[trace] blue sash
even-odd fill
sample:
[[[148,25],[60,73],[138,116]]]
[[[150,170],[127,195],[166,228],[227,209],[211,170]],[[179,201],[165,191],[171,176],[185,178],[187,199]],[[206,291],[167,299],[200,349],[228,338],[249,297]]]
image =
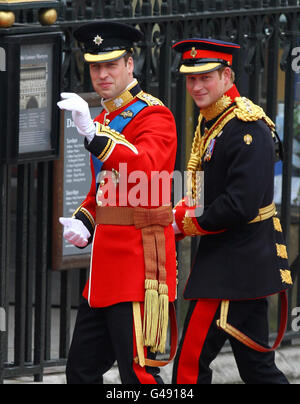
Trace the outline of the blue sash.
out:
[[[133,104],[128,107],[120,114],[115,117],[109,124],[110,128],[115,130],[121,134],[123,130],[138,113],[148,105],[142,100],[138,100]],[[96,181],[101,170],[103,164],[97,157],[92,154],[92,160],[95,177]],[[100,183],[96,183],[96,192],[99,184]]]

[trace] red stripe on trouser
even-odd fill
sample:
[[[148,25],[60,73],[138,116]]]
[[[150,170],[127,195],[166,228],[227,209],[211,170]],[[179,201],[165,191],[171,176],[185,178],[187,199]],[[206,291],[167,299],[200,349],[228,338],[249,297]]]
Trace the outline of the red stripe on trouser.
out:
[[[141,384],[157,384],[157,382],[154,376],[146,371],[146,367],[142,367],[138,364],[134,362],[133,363],[133,370],[135,373],[138,379]],[[133,358],[137,357],[137,350],[135,332],[134,321],[133,323]],[[143,319],[143,309],[144,304],[140,303],[141,311],[141,316]],[[144,348],[144,353],[146,359],[147,357],[147,348]]]
[[[177,371],[177,384],[195,384],[197,383],[199,368],[199,360],[205,340],[213,319],[221,301],[213,299],[211,300],[199,300],[195,306],[185,333],[178,364]]]

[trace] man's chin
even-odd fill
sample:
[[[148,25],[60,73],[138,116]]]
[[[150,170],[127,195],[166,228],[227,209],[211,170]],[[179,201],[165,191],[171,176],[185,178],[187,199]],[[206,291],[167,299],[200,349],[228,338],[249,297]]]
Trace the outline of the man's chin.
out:
[[[212,104],[205,102],[195,102],[197,106],[199,109],[203,109],[207,108]]]
[[[199,107],[200,109],[207,108],[209,105],[210,107],[210,102],[206,99],[203,98],[205,97],[200,97],[202,98],[194,98],[194,101],[198,108]]]
[[[96,91],[100,96],[101,98],[105,99],[109,99],[114,97],[115,96],[115,92],[110,89],[104,89],[100,87],[97,87]]]

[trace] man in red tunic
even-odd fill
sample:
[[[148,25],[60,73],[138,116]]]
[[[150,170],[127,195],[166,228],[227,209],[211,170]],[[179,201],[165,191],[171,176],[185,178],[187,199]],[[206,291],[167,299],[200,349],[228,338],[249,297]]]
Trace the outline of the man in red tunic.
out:
[[[74,33],[75,38],[84,45],[84,60],[89,64],[91,80],[95,91],[101,96],[102,112],[92,121],[88,106],[77,94],[62,93],[63,100],[58,103],[59,108],[72,111],[73,119],[79,133],[84,136],[84,143],[91,156],[92,181],[90,190],[86,198],[71,218],[60,218],[64,228],[64,237],[70,242],[81,248],[92,243],[89,279],[85,287],[77,319],[67,365],[67,383],[101,383],[105,374],[117,360],[122,383],[133,384],[162,383],[153,352],[164,352],[168,322],[169,304],[175,300],[176,288],[176,257],[170,198],[171,175],[174,169],[177,140],[175,123],[171,112],[157,98],[143,92],[134,77],[133,44],[142,39],[142,33],[129,25],[108,22],[84,25]]]

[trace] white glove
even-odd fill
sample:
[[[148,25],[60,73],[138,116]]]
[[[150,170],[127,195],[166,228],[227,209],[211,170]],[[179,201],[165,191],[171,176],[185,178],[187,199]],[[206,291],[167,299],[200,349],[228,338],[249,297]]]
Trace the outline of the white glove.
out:
[[[178,227],[177,223],[174,221],[172,224],[172,225],[175,235],[180,234],[181,234],[181,232],[179,228]]]
[[[77,129],[79,133],[87,138],[88,142],[92,141],[94,137],[96,132],[96,128],[94,123],[91,117],[89,108],[88,103],[75,93],[67,93],[63,92],[60,96],[64,99],[57,103],[58,107],[65,110],[72,111],[72,117]]]
[[[91,235],[87,228],[84,225],[80,220],[74,218],[70,218],[60,217],[59,219],[60,223],[64,226],[64,231],[63,235],[66,240],[70,243],[78,247],[84,247],[88,244],[88,240]]]

